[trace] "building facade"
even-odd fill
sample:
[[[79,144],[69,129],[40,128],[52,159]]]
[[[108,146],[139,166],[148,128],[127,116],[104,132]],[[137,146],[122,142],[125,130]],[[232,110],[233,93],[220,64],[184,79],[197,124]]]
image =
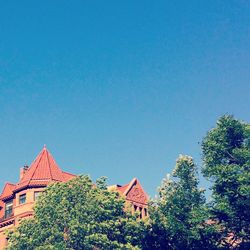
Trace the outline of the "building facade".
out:
[[[18,183],[14,184],[10,183],[6,183],[0,196],[0,250],[4,249],[7,244],[8,240],[5,235],[5,231],[19,225],[21,219],[28,218],[33,216],[33,207],[40,194],[41,194],[49,183],[54,182],[66,182],[76,177],[76,175],[62,171],[55,161],[53,157],[45,147],[43,149],[31,165],[30,167],[26,166],[20,169],[20,178]],[[138,180],[135,177],[131,182],[125,185],[114,185],[109,187],[110,191],[113,190],[117,191],[127,200],[125,201],[132,205],[133,210],[139,213],[140,218],[147,217],[147,205],[148,197]]]

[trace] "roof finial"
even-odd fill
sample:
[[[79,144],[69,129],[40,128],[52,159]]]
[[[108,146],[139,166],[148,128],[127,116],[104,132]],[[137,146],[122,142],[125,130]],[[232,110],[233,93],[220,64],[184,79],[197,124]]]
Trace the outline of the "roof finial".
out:
[[[46,149],[46,144],[44,144],[44,149]]]

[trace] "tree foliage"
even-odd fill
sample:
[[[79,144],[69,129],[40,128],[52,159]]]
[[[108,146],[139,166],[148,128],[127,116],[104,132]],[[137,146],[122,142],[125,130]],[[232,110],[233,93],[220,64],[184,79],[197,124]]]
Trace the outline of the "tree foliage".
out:
[[[40,196],[35,208],[35,215],[33,219],[27,219],[22,221],[19,227],[9,233],[9,250],[16,249],[25,250],[56,249],[139,249],[141,230],[140,224],[134,216],[124,210],[125,206],[125,201],[115,192],[109,192],[106,187],[104,178],[97,181],[97,185],[94,185],[88,176],[82,176],[65,183],[57,183],[53,184],[47,188],[43,195]]]
[[[216,246],[214,244],[217,234],[214,225],[205,223],[208,218],[207,212],[208,212],[205,202],[203,191],[198,188],[198,182],[196,168],[192,158],[188,156],[180,156],[177,160],[176,166],[172,174],[171,179],[168,175],[163,181],[159,191],[159,198],[152,204],[150,214],[150,222],[147,239],[144,247],[147,249],[212,249]]]
[[[197,168],[191,156],[180,156],[172,173],[163,180],[159,190],[158,198],[149,203],[149,220],[139,221],[136,214],[132,215],[129,208],[125,206],[125,200],[115,192],[107,191],[106,178],[100,178],[94,185],[88,176],[81,176],[66,183],[54,183],[47,188],[36,204],[34,218],[22,221],[19,227],[8,233],[9,241],[8,250],[18,249],[22,250],[71,249],[132,249],[159,250],[168,249],[172,250],[183,249],[187,250],[196,249],[217,249],[234,247],[241,249],[250,249],[250,135],[250,125],[235,119],[231,116],[223,116],[218,121],[216,127],[210,130],[202,141],[203,163],[203,174],[213,182],[212,189],[212,201],[208,205],[205,200],[204,191],[198,188]]]
[[[240,121],[231,116],[225,115],[218,120],[216,127],[210,130],[204,139],[202,145],[204,166],[203,167],[203,174],[213,182],[212,191],[212,195],[213,201],[211,205],[213,210],[214,217],[221,225],[225,234],[225,242],[228,242],[228,235],[231,234],[232,238],[231,243],[234,241],[240,243],[239,246],[242,247],[250,243],[250,125]]]

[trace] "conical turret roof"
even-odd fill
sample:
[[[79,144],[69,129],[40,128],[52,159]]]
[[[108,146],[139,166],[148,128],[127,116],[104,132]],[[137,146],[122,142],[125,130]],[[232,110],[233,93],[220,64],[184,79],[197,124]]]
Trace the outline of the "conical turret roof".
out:
[[[63,172],[60,168],[55,161],[53,157],[47,149],[48,148],[44,147],[35,160],[28,169],[25,173],[23,177],[20,181],[16,186],[16,190],[18,190],[28,186],[42,186],[46,185],[50,182],[56,181],[61,182],[67,181],[68,180],[74,177],[74,175],[67,173]]]

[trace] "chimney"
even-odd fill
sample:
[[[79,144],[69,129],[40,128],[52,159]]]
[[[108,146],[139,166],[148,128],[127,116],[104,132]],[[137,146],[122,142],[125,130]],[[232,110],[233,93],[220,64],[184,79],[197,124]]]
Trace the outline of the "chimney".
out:
[[[30,166],[25,165],[24,167],[21,167],[20,172],[20,180],[23,178],[29,167]]]

